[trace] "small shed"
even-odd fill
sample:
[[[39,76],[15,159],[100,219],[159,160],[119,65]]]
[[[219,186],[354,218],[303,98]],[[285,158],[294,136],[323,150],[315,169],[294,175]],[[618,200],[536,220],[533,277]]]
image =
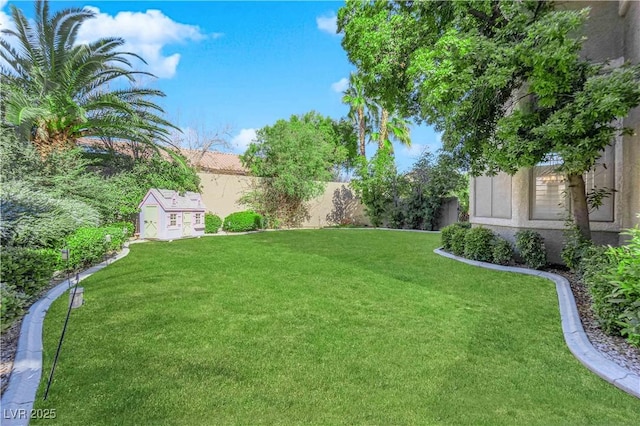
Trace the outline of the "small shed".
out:
[[[192,192],[187,192],[181,196],[176,190],[150,189],[145,196],[139,206],[140,212],[139,228],[141,238],[148,239],[169,240],[204,235],[205,225],[205,207],[200,194]]]

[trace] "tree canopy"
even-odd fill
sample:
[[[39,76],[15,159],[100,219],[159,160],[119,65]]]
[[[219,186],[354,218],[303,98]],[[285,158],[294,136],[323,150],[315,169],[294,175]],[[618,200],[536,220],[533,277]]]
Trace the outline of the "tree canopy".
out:
[[[551,2],[527,1],[501,1],[365,2],[348,0],[338,15],[339,30],[344,31],[343,45],[350,59],[366,77],[365,90],[376,95],[387,105],[435,126],[443,135],[444,147],[455,154],[474,175],[501,171],[515,173],[519,168],[533,166],[555,153],[563,160],[558,169],[567,175],[574,205],[574,216],[585,236],[589,235],[588,211],[583,177],[615,135],[623,132],[615,119],[625,116],[630,109],[640,104],[640,66],[629,64],[617,65],[590,62],[580,55],[584,39],[579,36],[584,22],[588,17],[588,10],[556,10]]]
[[[246,152],[241,157],[243,164],[248,167],[253,175],[261,178],[260,182],[249,198],[249,203],[267,217],[288,225],[298,224],[306,215],[305,203],[313,198],[322,194],[325,186],[324,182],[332,179],[336,165],[343,165],[350,154],[355,155],[355,135],[352,128],[343,122],[336,122],[315,112],[310,112],[303,115],[294,115],[288,120],[279,120],[272,126],[267,126],[257,131],[256,140],[250,144]]]
[[[162,91],[137,87],[136,76],[152,74],[133,70],[132,60],[144,60],[136,54],[119,50],[126,43],[119,37],[103,38],[87,44],[78,44],[77,35],[80,27],[96,15],[88,9],[68,8],[51,15],[48,1],[35,1],[35,21],[29,21],[20,9],[11,4],[11,13],[16,30],[3,29],[0,41],[0,55],[7,65],[2,67],[3,91],[2,119],[16,127],[24,138],[31,140],[44,157],[54,150],[72,147],[80,136],[101,136],[118,138],[154,145],[159,142],[169,142],[169,128],[174,127],[160,115],[164,112],[152,99],[164,96]],[[10,43],[7,36],[15,39],[17,47]]]

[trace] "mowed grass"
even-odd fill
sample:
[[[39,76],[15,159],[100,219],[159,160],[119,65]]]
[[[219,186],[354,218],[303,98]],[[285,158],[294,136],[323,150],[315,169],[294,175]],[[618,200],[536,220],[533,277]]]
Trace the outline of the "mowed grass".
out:
[[[44,373],[35,408],[56,408],[56,421],[44,420],[33,424],[95,425],[326,424],[638,424],[640,402],[592,374],[571,355],[563,340],[554,285],[548,280],[475,268],[434,254],[441,236],[434,234],[362,230],[305,230],[132,245],[130,255],[84,281],[86,306],[73,311],[49,398],[42,402],[42,394],[66,312],[67,295],[55,302],[44,322]]]

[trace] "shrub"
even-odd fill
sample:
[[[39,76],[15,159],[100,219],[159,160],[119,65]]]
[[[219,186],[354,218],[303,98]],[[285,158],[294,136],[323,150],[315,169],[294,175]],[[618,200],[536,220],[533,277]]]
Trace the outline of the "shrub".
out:
[[[618,317],[617,322],[621,329],[621,335],[626,336],[628,343],[640,348],[640,228],[638,226],[623,233],[632,236],[627,245],[619,247],[610,247],[606,253],[613,258],[614,266],[609,278],[613,288],[609,301],[617,306],[623,311]]]
[[[0,330],[5,330],[12,324],[14,320],[22,314],[28,302],[29,297],[22,291],[18,290],[15,286],[5,283],[0,283],[0,323],[1,325]]]
[[[513,255],[513,249],[510,243],[505,239],[501,237],[496,237],[493,248],[492,253],[493,263],[503,265],[507,265],[511,263]]]
[[[78,269],[102,261],[109,250],[115,250],[119,241],[116,228],[107,228],[85,227],[79,229],[67,239],[67,247],[69,250],[69,258],[68,267],[72,270]],[[111,243],[107,243],[105,237],[107,234],[113,235]],[[110,234],[110,229],[113,234]],[[120,236],[122,232],[120,229]]]
[[[588,290],[592,299],[592,309],[597,317],[601,327],[604,331],[610,334],[616,334],[620,332],[620,327],[617,323],[618,318],[623,312],[622,305],[611,303],[610,299],[613,292],[614,287],[609,278],[610,273],[615,266],[614,259],[608,255],[606,246],[594,246],[587,250],[581,261],[582,279]]]
[[[211,213],[205,213],[205,233],[217,233],[222,225],[222,219],[218,215]]]
[[[452,247],[451,248],[452,242],[452,238],[455,231],[460,228],[470,229],[470,224],[467,222],[457,222],[442,228],[441,232],[441,236],[442,248],[446,251],[451,251]]]
[[[2,282],[19,292],[23,292],[29,297],[36,294],[50,282],[54,271],[56,259],[52,251],[40,250],[18,247],[4,247],[0,254],[0,262],[2,270]]]
[[[561,256],[565,264],[573,271],[577,271],[579,268],[580,262],[587,249],[593,245],[590,241],[585,239],[582,235],[579,230],[574,224],[570,224],[563,232],[565,240],[563,248],[561,252]]]
[[[469,259],[486,262],[491,262],[492,258],[493,245],[493,241],[495,237],[494,233],[489,229],[482,227],[476,227],[467,231],[464,240],[465,247],[464,248],[464,256]]]
[[[546,265],[546,251],[543,238],[539,233],[531,230],[523,230],[516,233],[516,248],[526,265],[530,267],[530,268],[539,269]]]
[[[127,222],[121,221],[123,222],[116,222],[108,224],[107,227],[112,228],[116,228],[120,229],[120,233],[122,233],[125,240],[129,238],[134,235],[135,229],[135,225],[131,222]]]
[[[452,253],[458,256],[464,256],[465,244],[465,239],[466,233],[471,229],[462,227],[458,227],[452,234],[450,243],[451,249],[451,253]]]
[[[229,215],[224,219],[223,230],[229,232],[244,232],[257,230],[263,227],[263,220],[262,216],[252,211],[244,211],[240,212],[236,212]]]

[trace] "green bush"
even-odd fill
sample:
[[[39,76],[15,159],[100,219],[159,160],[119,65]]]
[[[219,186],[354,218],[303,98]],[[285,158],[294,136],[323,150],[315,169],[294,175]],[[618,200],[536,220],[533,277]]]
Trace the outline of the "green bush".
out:
[[[542,236],[537,232],[530,230],[523,230],[516,233],[516,248],[520,256],[528,267],[535,269],[540,269],[546,265],[546,250]]]
[[[12,324],[14,320],[24,313],[24,308],[27,306],[29,298],[24,292],[19,290],[15,286],[4,283],[0,283],[0,330],[5,330]]]
[[[620,326],[617,322],[619,317],[623,312],[623,307],[619,304],[611,303],[611,296],[615,287],[610,280],[610,275],[615,265],[614,259],[606,253],[608,249],[606,246],[594,246],[586,251],[581,261],[580,268],[582,271],[582,279],[590,294],[592,299],[592,309],[599,321],[601,328],[606,332],[610,334],[619,334],[620,330]]]
[[[493,263],[503,265],[507,265],[511,263],[513,256],[513,249],[511,245],[507,240],[503,238],[498,236],[495,241],[492,252]]]
[[[441,238],[442,248],[446,251],[451,251],[452,247],[451,248],[452,242],[452,238],[455,231],[460,228],[470,229],[470,224],[467,222],[457,222],[442,228],[441,233]]]
[[[563,231],[565,241],[561,253],[562,261],[573,271],[578,271],[582,257],[584,256],[586,251],[593,245],[591,241],[585,239],[579,230],[575,225],[570,224],[568,228]]]
[[[2,276],[2,282],[7,284],[16,291],[25,293],[29,297],[35,295],[50,282],[54,271],[56,260],[55,256],[52,251],[44,250],[38,250],[20,247],[3,247],[0,256],[0,261]]]
[[[124,236],[121,228],[101,227],[103,228],[91,227],[85,227],[79,229],[67,239],[67,247],[70,251],[68,265],[70,270],[75,270],[101,262],[108,252],[119,250],[122,246],[124,242]],[[111,242],[106,241],[106,235],[111,235]]]
[[[489,229],[480,226],[471,229],[467,231],[464,240],[465,241],[464,256],[469,259],[486,262],[491,262],[492,258],[493,245],[493,241],[495,237],[494,233]]]
[[[609,302],[618,305],[622,312],[617,322],[621,328],[620,333],[627,338],[628,343],[640,348],[640,228],[638,226],[623,233],[632,236],[628,244],[620,247],[610,247],[606,253],[613,258],[614,265],[610,278],[610,283],[614,286]]]
[[[212,233],[217,233],[222,225],[222,219],[218,215],[211,213],[205,213],[205,233],[211,234]]]
[[[450,244],[451,248],[451,253],[452,253],[458,256],[464,256],[465,246],[465,239],[466,233],[471,229],[462,227],[457,227],[459,228],[455,229],[451,236],[451,240]]]
[[[236,212],[229,215],[224,219],[223,230],[229,232],[244,232],[257,230],[263,228],[263,220],[262,216],[252,211],[244,211],[240,212]]]
[[[123,222],[116,222],[108,224],[107,227],[111,228],[115,228],[119,229],[123,236],[125,241],[129,238],[133,236],[135,232],[135,225],[131,222],[127,222],[121,221]]]

